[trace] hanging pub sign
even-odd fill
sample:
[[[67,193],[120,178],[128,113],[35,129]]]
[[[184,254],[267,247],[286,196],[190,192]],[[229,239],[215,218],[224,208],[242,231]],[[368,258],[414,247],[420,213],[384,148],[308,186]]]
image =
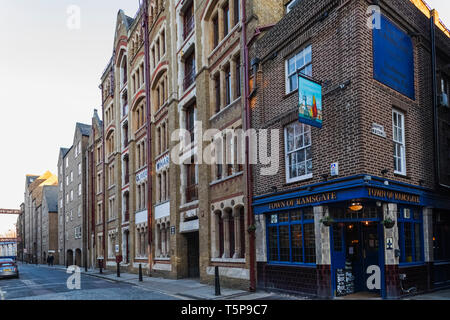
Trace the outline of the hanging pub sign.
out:
[[[300,73],[298,75],[299,105],[299,121],[305,124],[316,127],[322,128],[322,87],[319,83]]]
[[[414,72],[414,66],[413,45],[411,37],[405,32],[398,27],[387,18],[381,14],[381,28],[373,28],[373,75],[374,79],[397,91],[415,101]]]

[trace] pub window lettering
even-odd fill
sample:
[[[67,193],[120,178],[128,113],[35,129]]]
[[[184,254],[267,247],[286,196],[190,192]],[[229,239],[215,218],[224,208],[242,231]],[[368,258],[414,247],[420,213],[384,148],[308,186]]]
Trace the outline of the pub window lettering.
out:
[[[297,54],[286,61],[286,95],[298,89],[298,79],[297,72],[300,72],[307,76],[312,76],[312,47],[313,46],[309,45]]]

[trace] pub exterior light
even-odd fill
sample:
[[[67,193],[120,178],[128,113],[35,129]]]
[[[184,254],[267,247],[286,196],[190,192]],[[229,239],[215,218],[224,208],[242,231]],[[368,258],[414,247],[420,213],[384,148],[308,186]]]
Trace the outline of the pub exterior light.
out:
[[[359,202],[353,202],[349,207],[350,210],[353,211],[359,211],[363,209],[363,205]]]

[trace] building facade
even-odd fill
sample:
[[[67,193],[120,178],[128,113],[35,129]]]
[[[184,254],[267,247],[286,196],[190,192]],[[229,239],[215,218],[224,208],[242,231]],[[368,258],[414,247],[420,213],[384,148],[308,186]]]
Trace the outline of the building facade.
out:
[[[85,124],[77,123],[75,129],[73,144],[69,149],[61,148],[58,161],[58,178],[59,182],[58,189],[58,243],[59,263],[68,266],[75,265],[80,266],[87,266],[87,202],[86,174],[87,170],[86,157],[86,150],[89,137],[91,133],[91,126]]]
[[[113,55],[101,78],[104,143],[104,163],[94,168],[88,180],[94,183],[103,179],[102,199],[103,207],[90,205],[92,217],[106,217],[92,229],[91,237],[103,242],[102,251],[97,247],[97,258],[104,258],[107,266],[114,267],[118,258],[123,268],[136,273],[140,264],[151,273],[172,278],[199,278],[205,282],[213,282],[214,266],[219,266],[225,285],[248,288],[250,279],[247,228],[245,168],[230,149],[239,147],[233,139],[220,136],[212,137],[220,146],[217,151],[218,165],[208,165],[202,161],[202,150],[210,144],[200,134],[209,129],[219,130],[243,128],[243,53],[242,24],[244,8],[242,1],[148,1],[132,19],[122,12],[118,13]],[[283,14],[283,5],[277,1],[252,1],[249,5],[252,17],[249,23],[254,28],[276,22]],[[182,142],[185,148],[177,148]]]
[[[411,293],[433,290],[450,284],[447,230],[449,226],[448,153],[448,78],[450,55],[450,39],[434,11],[430,12],[421,1],[381,1],[373,8],[368,1],[288,1],[285,16],[259,40],[250,43],[251,75],[251,113],[252,127],[259,130],[273,130],[271,137],[272,151],[279,161],[279,170],[274,173],[262,173],[267,166],[260,164],[253,166],[253,210],[256,218],[258,287],[295,292],[329,299],[364,291],[370,296],[394,299]],[[433,73],[433,53],[436,52],[436,73]],[[436,79],[436,92],[432,87],[434,75]],[[434,41],[431,30],[435,30]]]
[[[43,191],[46,186],[54,186],[58,184],[58,177],[48,171],[41,176],[31,175],[26,176],[23,213],[21,220],[23,238],[23,254],[26,261],[30,263],[41,263],[43,258],[42,243],[42,197]]]

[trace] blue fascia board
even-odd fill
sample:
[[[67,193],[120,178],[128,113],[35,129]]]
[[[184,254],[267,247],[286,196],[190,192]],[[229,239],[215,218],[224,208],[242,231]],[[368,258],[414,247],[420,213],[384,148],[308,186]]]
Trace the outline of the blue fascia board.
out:
[[[420,197],[420,203],[415,205],[443,208],[450,208],[450,197],[445,197],[434,193],[431,189],[386,179],[363,174],[319,183],[301,187],[285,192],[278,192],[266,195],[254,197],[253,205],[255,214],[260,214],[269,211],[273,212],[287,210],[282,208],[268,210],[267,205],[274,202],[286,200],[294,198],[311,196],[328,192],[336,192],[339,196],[337,200],[331,200],[313,203],[315,205],[322,205],[330,203],[360,199],[368,199],[376,201],[386,201],[386,199],[372,196],[369,197],[367,189],[371,187],[388,191],[406,193]],[[388,202],[411,205],[411,203],[399,200],[390,199]],[[293,209],[307,206],[309,205],[296,205],[289,208]],[[366,181],[364,177],[370,177],[371,179]],[[386,180],[389,184],[385,185]]]

